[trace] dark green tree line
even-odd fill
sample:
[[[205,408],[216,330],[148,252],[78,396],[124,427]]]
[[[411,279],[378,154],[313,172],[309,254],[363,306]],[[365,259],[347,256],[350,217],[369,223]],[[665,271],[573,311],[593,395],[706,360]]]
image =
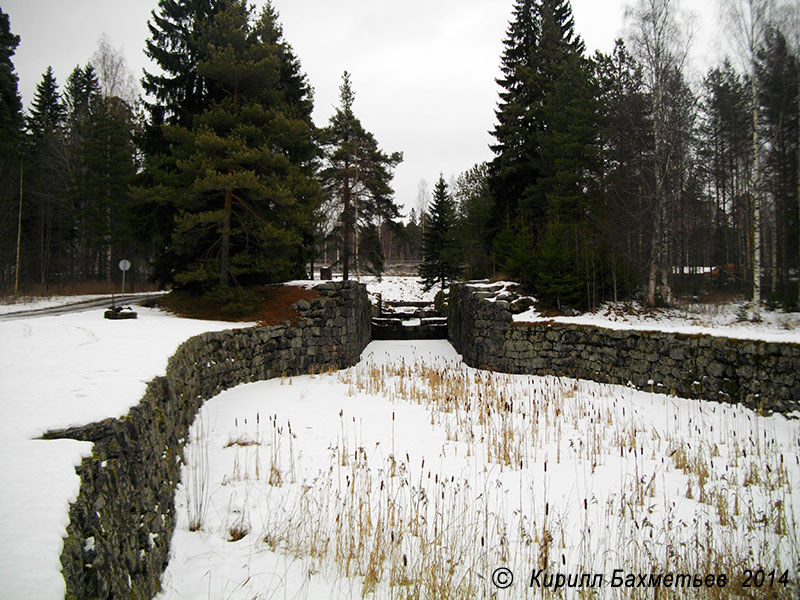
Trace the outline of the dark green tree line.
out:
[[[640,294],[645,303],[671,302],[674,287],[683,293],[713,287],[743,292],[753,285],[756,254],[764,266],[761,272],[773,297],[791,305],[797,293],[798,232],[797,151],[797,57],[776,24],[757,44],[756,82],[727,63],[710,71],[699,93],[688,86],[683,71],[686,50],[674,1],[640,0],[631,12],[633,54],[621,40],[611,54],[584,58],[581,40],[575,35],[568,1],[517,0],[504,42],[494,151],[486,178],[491,202],[491,213],[478,221],[487,243],[482,255],[491,259],[492,270],[518,279],[544,301],[554,305],[593,306],[606,299]],[[464,265],[475,265],[474,247],[462,255]],[[759,152],[753,154],[754,122],[758,123]],[[756,197],[763,215],[760,222],[753,220]],[[758,98],[755,121],[751,99]],[[754,177],[758,177],[758,195],[753,194]],[[761,166],[754,176],[754,156]]]
[[[112,261],[128,255],[133,245],[129,231],[129,184],[135,172],[137,152],[133,142],[134,117],[132,108],[119,98],[103,96],[92,64],[75,68],[62,92],[51,68],[47,69],[37,87],[28,113],[23,120],[11,58],[18,39],[8,31],[8,17],[3,15],[4,32],[3,126],[8,132],[3,137],[3,169],[7,174],[2,192],[3,232],[3,286],[19,283],[20,291],[48,291],[53,285],[70,284],[86,280],[110,280],[113,272]]]
[[[311,118],[314,97],[271,3],[257,13],[241,0],[158,0],[145,46],[156,67],[142,81],[147,97],[139,106],[125,81],[106,80],[119,61],[110,55],[76,68],[60,88],[51,69],[44,74],[28,111],[23,116],[12,59],[19,40],[0,11],[0,250],[2,284],[7,290],[17,278],[28,288],[84,279],[111,281],[119,258],[131,258],[157,280],[199,290],[301,277],[315,258],[339,264],[347,277],[362,271],[381,272],[385,256],[437,262],[427,233],[442,208],[455,242],[447,247],[448,278],[503,275],[520,281],[549,306],[591,308],[606,300],[639,297],[648,304],[671,301],[674,292],[695,294],[711,290],[759,295],[786,305],[794,304],[800,292],[798,49],[788,22],[761,22],[745,74],[727,62],[709,70],[700,88],[692,89],[684,72],[685,50],[675,0],[637,0],[626,39],[611,52],[587,57],[567,0],[516,0],[503,46],[492,160],[461,173],[440,195],[453,210],[441,207],[423,210],[428,191],[408,224],[400,224],[391,181],[401,154],[384,152],[356,115],[351,81],[342,81],[341,102],[327,126],[317,131]]]

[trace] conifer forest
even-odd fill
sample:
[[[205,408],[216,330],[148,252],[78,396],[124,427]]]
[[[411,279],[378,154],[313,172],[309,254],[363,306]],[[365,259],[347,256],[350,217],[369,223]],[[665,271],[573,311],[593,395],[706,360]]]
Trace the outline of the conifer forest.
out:
[[[445,287],[451,280],[499,277],[516,280],[552,309],[589,309],[609,300],[637,298],[647,305],[668,304],[678,295],[741,294],[760,305],[800,307],[800,15],[796,0],[723,0],[732,54],[697,80],[688,74],[689,28],[676,0],[630,0],[625,32],[610,53],[589,54],[575,24],[569,0],[515,0],[499,57],[499,78],[484,84],[498,91],[489,162],[464,166],[461,174],[445,179],[437,165],[429,165],[436,183],[429,203],[395,197],[392,172],[403,160],[403,148],[387,148],[361,124],[353,100],[368,83],[342,73],[338,105],[328,123],[313,122],[314,91],[270,1],[256,9],[243,0],[159,0],[148,21],[149,37],[141,42],[153,66],[140,80],[120,66],[125,62],[108,39],[62,82],[47,68],[27,109],[23,107],[13,58],[20,41],[9,15],[0,9],[0,285],[4,295],[46,291],[69,282],[117,282],[119,259],[131,259],[134,280],[224,297],[248,286],[309,277],[317,266],[333,265],[345,278],[382,271],[388,261],[416,261],[427,287]]]

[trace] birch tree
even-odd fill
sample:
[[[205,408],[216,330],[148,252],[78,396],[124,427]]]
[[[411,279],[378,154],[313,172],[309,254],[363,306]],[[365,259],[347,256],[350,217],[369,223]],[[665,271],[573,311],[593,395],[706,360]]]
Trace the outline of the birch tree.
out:
[[[750,86],[751,136],[751,150],[752,156],[751,173],[749,181],[752,217],[752,239],[751,252],[753,280],[752,293],[753,313],[752,318],[755,322],[760,320],[761,291],[761,255],[762,251],[761,228],[762,195],[760,158],[761,150],[761,141],[759,131],[759,98],[757,80],[757,56],[759,48],[763,43],[772,7],[772,0],[723,0],[723,12],[730,25],[729,30],[732,44],[736,53],[743,63],[748,74]]]
[[[128,65],[123,48],[115,49],[108,35],[104,33],[98,41],[98,46],[90,61],[98,77],[102,95],[106,98],[117,97],[121,99],[131,106],[135,105],[139,94],[136,80]]]
[[[651,104],[654,164],[653,183],[653,224],[647,282],[647,305],[654,306],[658,295],[667,303],[671,302],[672,294],[669,281],[669,233],[668,220],[673,202],[667,182],[667,175],[673,164],[682,158],[675,155],[676,146],[669,143],[670,127],[669,93],[670,82],[682,78],[690,46],[692,27],[691,19],[680,11],[679,0],[639,0],[634,6],[628,8],[626,13],[630,26],[630,34],[633,50],[643,67],[644,80]]]

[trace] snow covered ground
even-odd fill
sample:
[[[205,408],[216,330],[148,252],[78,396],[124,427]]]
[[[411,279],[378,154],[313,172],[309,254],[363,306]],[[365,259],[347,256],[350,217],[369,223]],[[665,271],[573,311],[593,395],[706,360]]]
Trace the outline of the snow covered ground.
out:
[[[782,342],[800,343],[800,313],[786,313],[781,311],[762,309],[760,323],[751,322],[752,309],[743,301],[719,304],[685,303],[676,308],[648,310],[637,303],[608,303],[596,311],[573,317],[545,317],[535,307],[513,316],[515,321],[548,321],[591,325],[619,329],[659,330],[695,334],[704,334]],[[424,292],[418,277],[385,276],[381,279],[371,276],[360,277],[374,301],[380,293],[384,301],[423,301],[432,303],[438,288]],[[512,281],[472,283],[474,287],[492,289],[516,286]],[[310,286],[317,285],[320,281],[298,281],[290,283]]]
[[[182,512],[162,598],[360,597],[364,585],[384,598],[416,574],[428,573],[429,585],[484,586],[492,568],[504,561],[521,579],[547,553],[550,563],[565,555],[560,569],[611,569],[610,556],[617,556],[619,567],[638,568],[637,557],[662,556],[672,547],[674,569],[684,557],[698,563],[700,547],[742,558],[741,565],[798,570],[799,435],[797,421],[758,417],[745,409],[672,398],[590,383],[487,374],[466,368],[447,342],[373,342],[359,367],[328,375],[276,380],[236,388],[207,403],[194,430],[200,443],[188,447],[184,483],[176,496]],[[200,332],[247,325],[180,319],[155,310],[140,308],[137,321],[104,321],[101,309],[75,314],[0,322],[0,462],[4,467],[0,496],[0,599],[64,597],[59,559],[69,503],[79,491],[74,467],[91,452],[91,444],[69,440],[37,440],[44,431],[121,415],[141,398],[147,381],[164,372],[168,358],[182,341]],[[188,531],[192,481],[205,448],[209,449],[209,494],[202,504],[206,518],[200,531]],[[433,291],[423,296],[415,278],[386,277],[366,284],[387,299],[432,301]],[[756,327],[758,337],[792,334],[779,314],[769,327]],[[706,322],[712,333],[727,335],[723,317]],[[513,411],[479,410],[491,397]],[[693,326],[686,315],[654,326]],[[707,310],[736,316],[737,308]],[[518,582],[508,598],[522,594]],[[639,531],[655,536],[649,544]]]
[[[279,379],[239,386],[207,402],[194,425],[181,485],[177,490],[178,522],[160,600],[183,598],[495,598],[492,574],[502,565],[515,575],[514,586],[496,597],[541,597],[542,589],[527,586],[535,572],[604,574],[600,597],[635,597],[637,590],[609,588],[615,568],[634,574],[725,574],[731,590],[741,591],[748,569],[775,571],[771,584],[780,597],[796,597],[800,544],[800,427],[781,416],[761,417],[741,407],[681,399],[589,382],[487,373],[466,367],[445,341],[371,342],[357,367],[329,374]],[[638,591],[638,597],[653,597],[651,589]]]
[[[228,329],[238,324],[180,319],[152,309],[137,308],[138,320],[105,321],[102,309],[52,317],[1,321],[0,328],[0,463],[4,468],[0,490],[0,599],[16,600],[23,598],[62,599],[65,587],[60,572],[61,541],[68,521],[68,505],[77,496],[79,480],[73,468],[91,453],[91,443],[71,440],[37,440],[47,430],[84,424],[124,414],[141,399],[148,380],[165,372],[167,361],[182,341],[203,331]]]
[[[380,278],[373,276],[361,276],[357,280],[365,284],[370,295],[375,298],[379,293],[384,301],[428,302],[432,303],[439,288],[434,288],[428,291],[424,291],[420,279],[416,277],[394,276],[384,276]],[[310,287],[323,283],[318,280],[296,280],[288,283],[295,285],[302,285]]]
[[[609,304],[594,312],[572,317],[544,317],[534,308],[514,316],[514,320],[527,322],[548,321],[563,323],[584,324],[616,329],[654,330],[693,334],[705,334],[730,337],[771,341],[800,343],[800,313],[787,313],[762,309],[761,322],[755,323],[749,320],[749,312],[745,303],[730,303],[722,305],[700,304],[677,308],[646,310],[635,304],[614,306]]]
[[[515,322],[536,322],[549,321],[561,323],[583,324],[615,329],[650,330],[670,331],[678,333],[703,334],[782,342],[800,343],[800,312],[790,313],[762,308],[759,322],[752,322],[752,305],[744,301],[720,303],[693,303],[682,301],[677,307],[648,309],[636,302],[606,303],[595,311],[573,316],[545,316],[534,306],[512,316]],[[513,282],[470,284],[477,288],[487,288],[497,296],[502,296],[517,287]],[[490,302],[497,299],[489,297]]]

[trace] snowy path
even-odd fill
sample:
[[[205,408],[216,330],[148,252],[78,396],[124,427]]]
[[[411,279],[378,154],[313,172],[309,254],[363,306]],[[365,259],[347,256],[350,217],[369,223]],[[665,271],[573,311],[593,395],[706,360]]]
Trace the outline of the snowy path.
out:
[[[231,328],[232,324],[176,318],[155,310],[140,308],[138,320],[111,321],[103,319],[103,309],[53,317],[0,321],[0,464],[4,467],[0,489],[0,599],[17,600],[24,598],[54,600],[63,598],[65,588],[59,559],[68,518],[69,503],[77,497],[79,480],[73,468],[91,453],[91,443],[71,440],[35,440],[47,430],[86,424],[106,418],[121,416],[140,400],[150,379],[164,373],[168,359],[185,339],[205,331]]]
[[[70,296],[36,297],[27,297],[15,302],[0,302],[0,321],[28,317],[64,314],[70,312],[76,312],[93,308],[110,306],[114,300],[118,304],[125,305],[135,303],[165,295],[167,292],[157,291],[158,292],[135,293],[129,293],[122,296],[118,294],[113,296],[106,294]]]
[[[0,321],[45,316],[55,316],[89,310],[100,307],[108,309],[114,302],[119,306],[134,305],[146,300],[152,299],[165,294],[162,292],[134,294],[127,294],[123,297],[118,295],[114,297],[108,295],[102,296],[89,296],[82,299],[72,299],[64,297],[38,302],[16,304],[0,305],[0,309],[11,309],[7,311],[0,310]]]

